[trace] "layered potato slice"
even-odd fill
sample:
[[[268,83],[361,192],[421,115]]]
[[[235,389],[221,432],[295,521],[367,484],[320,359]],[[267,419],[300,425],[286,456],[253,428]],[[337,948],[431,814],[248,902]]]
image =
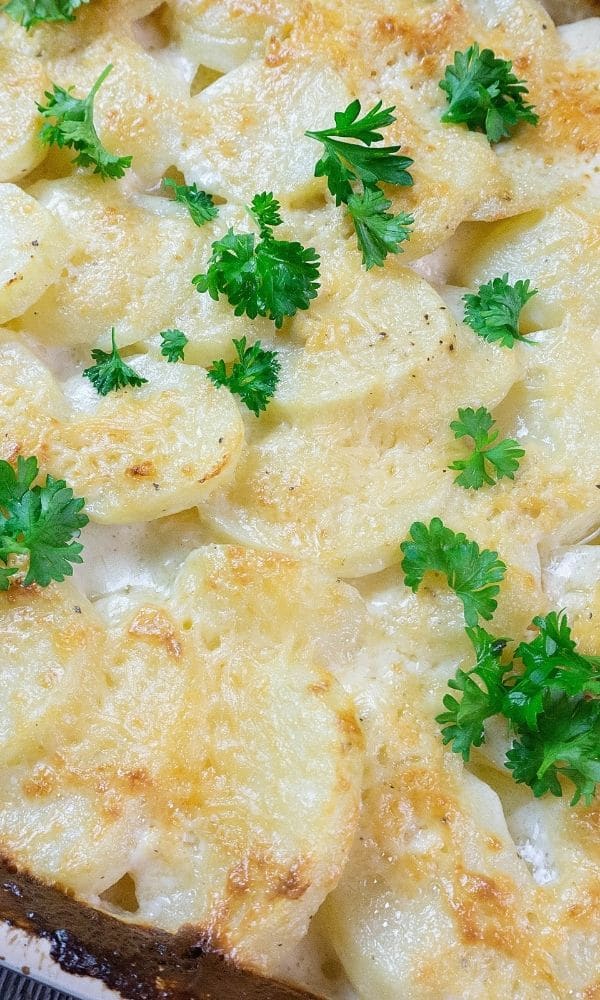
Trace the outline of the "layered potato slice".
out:
[[[86,509],[94,519],[109,523],[124,523],[155,518],[187,509],[206,497],[230,478],[240,452],[244,435],[242,422],[235,402],[227,390],[216,388],[208,379],[203,369],[186,366],[175,367],[139,355],[131,359],[132,368],[148,382],[139,388],[124,389],[101,399],[91,384],[77,375],[64,387],[73,407],[73,419],[47,434],[45,445],[48,467],[61,473],[78,495],[86,497]]]
[[[439,515],[456,531],[477,523],[479,543],[498,550],[506,562],[515,554],[522,571],[535,564],[535,546],[544,541],[576,541],[595,527],[600,517],[600,467],[597,401],[600,389],[595,305],[598,281],[594,252],[597,243],[595,203],[587,199],[487,227],[477,225],[458,235],[451,279],[476,291],[479,284],[510,269],[512,281],[528,275],[539,292],[523,313],[524,328],[535,342],[510,349],[494,347],[456,320],[428,285],[390,263],[383,279],[376,273],[362,276],[339,236],[331,235],[324,259],[322,292],[307,315],[296,317],[291,328],[292,345],[282,352],[282,381],[271,412],[279,415],[249,429],[248,443],[231,487],[201,513],[229,537],[251,544],[303,555],[334,568],[344,576],[364,575],[399,561],[398,547],[412,521]],[[464,444],[454,441],[449,425],[459,407],[486,405],[497,419],[501,435],[519,439],[526,453],[515,479],[475,493],[455,485],[449,463],[464,454]],[[569,252],[585,266],[586,281],[576,279],[576,266],[565,262]]]
[[[29,57],[24,53],[12,50],[3,44],[0,48],[0,182],[20,180],[44,159],[47,149],[38,140],[40,121],[35,102],[42,103],[49,81],[41,61]]]
[[[235,315],[226,300],[215,302],[207,295],[200,295],[191,283],[191,278],[205,267],[212,242],[224,234],[229,226],[251,228],[247,212],[226,208],[215,222],[200,229],[191,220],[185,206],[162,197],[126,194],[122,186],[80,174],[61,180],[37,182],[30,191],[69,234],[73,247],[64,272],[41,299],[38,307],[27,309],[12,325],[30,333],[49,346],[108,345],[110,328],[114,326],[119,347],[157,336],[162,329],[181,328],[197,348],[190,360],[208,366],[231,342],[232,337],[241,337],[250,330],[273,329],[268,321],[253,323]]]
[[[132,156],[132,169],[143,185],[149,187],[159,182],[167,168],[179,162],[181,151],[187,141],[184,137],[189,101],[189,85],[168,61],[160,61],[133,39],[111,32],[90,39],[91,43],[83,51],[79,50],[51,62],[52,81],[65,88],[74,86],[78,96],[85,96],[106,66],[110,64],[114,67],[98,92],[94,102],[94,121],[102,142],[115,154]],[[72,153],[65,151],[65,159],[72,158]]]
[[[3,769],[0,845],[21,866],[126,921],[148,923],[173,931],[192,923],[206,942],[252,968],[265,969],[283,942],[288,947],[305,933],[310,918],[340,876],[357,824],[362,770],[362,737],[354,706],[331,675],[353,655],[353,637],[340,631],[340,621],[367,615],[352,589],[289,559],[211,545],[189,555],[166,600],[122,599],[107,612],[104,660],[80,641],[78,654],[67,661],[60,648],[50,650],[48,670],[58,660],[64,673],[62,715],[72,718],[72,726],[41,732],[35,752]],[[66,590],[31,590],[1,596],[0,616],[9,626],[17,601],[31,641],[39,645],[55,643],[73,595]],[[2,656],[30,661],[25,642]],[[16,693],[8,706],[8,723],[20,708]],[[13,688],[31,683],[15,668]],[[130,885],[127,900],[123,893],[123,879]]]
[[[210,106],[214,121],[198,125],[210,148],[227,139],[215,158],[207,156],[206,180],[214,180],[233,197],[245,197],[249,179],[226,164],[230,149],[241,147],[242,162],[251,155],[263,187],[287,191],[307,142],[301,136],[305,128],[318,128],[321,120],[298,122],[327,68],[332,82],[323,96],[323,114],[336,95],[342,111],[342,86],[367,107],[379,100],[386,106],[397,105],[398,122],[386,131],[386,142],[400,142],[403,154],[414,157],[414,189],[389,189],[396,211],[413,211],[415,218],[414,236],[404,251],[413,258],[438,246],[466,218],[499,218],[537,206],[579,184],[589,182],[600,145],[600,111],[597,67],[580,59],[578,40],[559,34],[540,4],[527,0],[425,4],[390,0],[376,7],[370,1],[342,5],[326,0],[310,3],[238,4],[228,0],[215,0],[207,4],[173,4],[173,36],[181,40],[192,20],[195,26],[189,46],[193,59],[227,75],[206,88],[196,99],[200,108]],[[529,84],[530,100],[541,114],[538,127],[521,126],[511,139],[491,148],[485,136],[439,121],[447,105],[438,84],[457,50],[465,51],[474,41],[513,61],[515,72]],[[283,137],[294,133],[294,165],[281,187],[279,156],[273,154]],[[292,99],[307,62],[319,68],[317,77],[300,102]],[[230,93],[235,81],[245,98],[233,109]],[[235,118],[234,136],[223,134],[232,114]],[[200,135],[195,145],[202,160]],[[290,108],[282,120],[280,106]],[[315,143],[314,162],[321,154]]]
[[[85,596],[68,583],[43,588],[14,588],[0,595],[1,641],[0,683],[3,695],[3,710],[0,720],[0,757],[3,773],[27,761],[31,771],[29,793],[34,800],[37,787],[43,795],[44,768],[36,765],[40,753],[52,754],[61,741],[75,738],[78,731],[79,713],[87,698],[92,706],[103,689],[103,670],[105,666],[105,628]]]
[[[332,943],[358,995],[366,1000],[416,1000],[441,995],[440,968],[444,974],[443,995],[492,1000],[499,995],[550,1000],[568,995],[592,997],[598,988],[600,853],[597,840],[598,806],[569,806],[569,797],[535,799],[528,787],[517,785],[501,762],[509,743],[506,727],[491,719],[486,725],[487,740],[467,764],[442,746],[435,718],[457,666],[465,668],[474,661],[461,618],[448,594],[430,587],[415,596],[406,591],[392,571],[357,582],[382,630],[388,647],[369,645],[379,669],[347,675],[347,684],[358,691],[367,749],[361,826],[341,882],[320,911],[315,929]],[[555,549],[544,559],[539,611],[565,607],[580,651],[597,655],[600,641],[600,547],[592,544]],[[493,634],[525,635],[527,620],[515,606],[507,617],[502,606],[492,625]]]
[[[19,455],[37,454],[42,469],[61,479],[65,479],[76,495],[86,498],[86,510],[93,519],[106,523],[127,523],[150,520],[193,507],[226,481],[236,464],[245,432],[237,405],[227,390],[214,387],[200,367],[172,366],[143,355],[132,359],[136,372],[148,382],[140,387],[128,388],[100,397],[90,382],[79,374],[67,382],[62,393],[52,376],[35,355],[6,331],[0,346],[0,412],[6,421],[0,445],[3,457],[14,462]]]
[[[177,162],[189,181],[196,180],[200,187],[242,204],[249,203],[256,192],[273,191],[282,203],[306,201],[322,190],[322,182],[314,177],[314,166],[319,156],[318,145],[304,135],[305,130],[326,128],[332,123],[335,112],[346,107],[352,97],[341,77],[323,61],[308,57],[284,66],[270,66],[259,60],[250,60],[225,75],[202,91],[194,100],[186,130],[186,149]]]
[[[42,205],[14,184],[0,184],[0,303],[0,323],[4,323],[24,312],[38,300],[52,283],[58,279],[67,260],[71,247],[68,234],[57,218]]]
[[[502,489],[472,497],[454,485],[447,467],[455,454],[449,425],[460,405],[496,407],[520,376],[521,351],[503,353],[457,323],[438,295],[412,272],[390,270],[380,282],[377,275],[362,276],[353,256],[336,257],[334,248],[323,294],[307,317],[297,318],[291,331],[302,331],[306,339],[302,352],[283,354],[282,391],[275,397],[272,413],[282,413],[249,428],[247,445],[230,488],[201,510],[202,516],[226,535],[248,544],[303,556],[331,567],[344,576],[365,575],[398,561],[398,545],[412,521],[442,513],[458,526],[476,517],[498,540],[509,493]]]
[[[66,419],[68,410],[64,396],[48,368],[29,348],[9,330],[0,330],[0,418],[2,429],[0,436],[0,459],[14,463],[19,455],[41,454],[48,426]]]
[[[3,46],[12,51],[23,53],[43,62],[52,69],[57,61],[85,48],[101,35],[111,32],[119,39],[136,37],[145,21],[160,5],[160,0],[102,0],[98,2],[83,3],[77,8],[74,20],[69,22],[59,21],[40,22],[27,32],[13,19],[3,14],[0,20],[0,36]]]
[[[421,1000],[440,995],[440,977],[443,969],[444,993],[475,1000],[491,1000],[499,995],[554,1000],[559,986],[543,931],[540,892],[511,840],[497,795],[486,784],[464,770],[463,764],[442,748],[437,729],[427,711],[431,682],[424,671],[422,676],[399,672],[394,686],[385,696],[386,713],[381,721],[379,754],[370,763],[360,832],[340,885],[329,897],[319,918],[359,996],[365,1000]]]
[[[600,392],[600,322],[597,311],[600,288],[600,201],[586,195],[549,208],[546,212],[530,213],[477,231],[477,245],[473,244],[474,230],[465,233],[470,249],[455,262],[450,279],[473,288],[495,276],[510,270],[513,279],[526,274],[538,292],[527,315],[530,328],[544,331],[534,335],[535,345],[528,351],[525,378],[506,401],[506,409],[521,421],[523,447],[536,450],[544,469],[545,490],[552,487],[573,512],[580,511],[579,539],[600,523],[600,417],[597,404]],[[576,540],[565,520],[566,541]]]
[[[172,39],[197,70],[200,65],[218,73],[228,73],[251,57],[259,57],[264,51],[266,43],[272,34],[285,32],[295,17],[298,7],[297,0],[248,0],[242,5],[236,0],[173,0],[169,3]]]

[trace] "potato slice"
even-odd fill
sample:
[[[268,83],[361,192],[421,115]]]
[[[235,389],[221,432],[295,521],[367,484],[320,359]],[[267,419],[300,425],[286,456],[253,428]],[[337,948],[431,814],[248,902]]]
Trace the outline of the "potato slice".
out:
[[[63,395],[48,369],[25,344],[15,338],[14,333],[8,330],[0,330],[0,421],[3,429],[0,438],[0,458],[14,463],[19,455],[26,457],[32,454],[41,454],[48,427],[65,419],[68,409]]]
[[[67,260],[71,247],[67,234],[57,218],[47,209],[33,198],[12,184],[1,184],[0,189],[0,312],[0,324],[18,316],[31,306],[59,276]]]
[[[598,302],[600,298],[600,268],[597,261],[600,242],[600,205],[598,200],[585,196],[551,208],[546,213],[533,213],[484,228],[476,248],[472,240],[481,227],[470,228],[465,235],[464,251],[454,267],[452,278],[475,289],[482,283],[509,270],[512,280],[528,277],[539,293],[528,305],[526,329],[541,329],[526,356],[526,371],[523,381],[507,399],[503,409],[505,418],[520,420],[524,447],[537,452],[544,469],[544,494],[550,487],[573,513],[580,512],[578,535],[567,517],[563,541],[580,539],[600,523],[600,426],[597,402],[600,392],[600,339],[598,335]]]
[[[21,179],[43,160],[48,149],[40,143],[38,136],[42,122],[36,107],[36,102],[43,102],[45,90],[48,86],[48,78],[39,60],[28,58],[25,54],[13,52],[4,45],[0,51],[0,182],[12,181]]]
[[[61,279],[43,296],[38,309],[29,309],[17,323],[18,328],[32,333],[46,344],[60,346],[101,343],[107,348],[111,326],[116,328],[118,345],[128,345],[156,335],[163,329],[178,327],[198,346],[191,360],[208,366],[232,340],[262,326],[236,316],[226,300],[216,303],[206,294],[200,295],[190,281],[194,275],[203,270],[210,255],[210,244],[224,233],[229,225],[250,227],[246,213],[224,210],[218,220],[200,229],[193,224],[185,207],[159,197],[126,197],[118,184],[104,184],[99,179],[80,175],[58,181],[40,182],[33,188],[35,195],[64,225],[76,247]]]
[[[29,792],[32,797],[45,795],[43,771],[35,772],[35,762],[41,750],[50,755],[61,739],[68,741],[76,733],[83,704],[97,692],[104,665],[105,630],[86,598],[69,583],[44,588],[12,586],[9,591],[0,593],[0,618],[2,622],[0,681],[3,694],[3,711],[0,717],[0,757],[3,771],[29,760],[33,768]]]
[[[314,912],[339,878],[357,825],[362,767],[362,738],[354,707],[327,669],[328,663],[341,669],[351,645],[338,628],[340,613],[366,614],[351,589],[286,558],[212,545],[193,553],[184,565],[166,601],[126,602],[106,633],[112,659],[104,669],[93,652],[82,657],[92,682],[99,673],[104,697],[98,706],[82,684],[88,710],[81,718],[76,741],[61,740],[61,729],[40,740],[38,759],[2,769],[0,830],[4,851],[48,882],[58,880],[80,899],[103,907],[123,920],[175,930],[187,924],[236,961],[264,971],[278,956],[280,942],[288,946],[302,937]],[[46,629],[37,593],[23,592],[33,624]],[[109,887],[126,875],[135,889],[127,902]],[[52,772],[39,793],[30,784],[45,767]],[[330,657],[322,656],[326,638]],[[61,712],[69,714],[69,697]]]
[[[443,512],[461,528],[475,517],[485,525],[494,510],[493,536],[509,500],[502,487],[473,496],[454,484],[448,465],[456,451],[449,425],[460,405],[496,407],[519,376],[521,359],[516,352],[502,354],[453,320],[440,299],[420,279],[406,273],[397,283],[360,283],[349,311],[338,311],[335,297],[323,300],[324,336],[319,336],[319,306],[314,320],[308,315],[305,328],[317,324],[314,340],[298,365],[322,370],[315,385],[305,377],[303,398],[285,370],[281,406],[287,419],[275,427],[267,421],[249,429],[249,440],[230,488],[201,508],[201,515],[231,539],[319,561],[344,576],[362,576],[399,560],[398,546],[413,520],[424,520]],[[388,312],[384,332],[366,326],[371,301],[375,325]],[[338,372],[330,345],[344,358]],[[353,368],[352,377],[344,378],[346,368]],[[369,296],[362,302],[360,291]]]
[[[189,98],[189,90],[184,79],[166,62],[160,62],[133,40],[121,34],[111,33],[95,38],[84,51],[78,50],[56,61],[52,67],[53,82],[65,87],[75,86],[77,96],[85,96],[104,68],[110,63],[113,69],[98,92],[94,102],[94,121],[102,141],[113,154],[133,156],[132,169],[146,187],[156,184],[170,165],[177,164],[183,139],[183,129]]]
[[[74,408],[72,419],[49,432],[43,447],[48,469],[68,482],[76,494],[86,498],[86,509],[93,519],[109,523],[125,523],[150,520],[192,507],[223,483],[233,471],[243,442],[243,427],[237,406],[227,389],[218,389],[209,381],[204,370],[181,365],[175,366],[140,356],[131,359],[131,367],[149,382],[144,386],[114,392],[103,398],[98,396],[91,383],[77,376],[65,386]]]
[[[141,387],[122,389],[101,398],[89,381],[78,374],[66,382],[66,399],[46,367],[23,344],[10,340],[8,330],[0,342],[0,414],[5,420],[0,456],[14,462],[19,455],[37,454],[42,470],[66,481],[76,495],[86,497],[86,510],[93,519],[107,523],[133,523],[147,521],[194,507],[228,479],[237,461],[245,434],[237,405],[227,389],[214,387],[203,369],[182,365],[173,366],[143,355],[130,361],[147,383]]]
[[[335,111],[345,108],[352,97],[337,73],[326,65],[313,60],[297,61],[293,66],[272,67],[262,62],[251,60],[228,73],[205,89],[195,98],[186,129],[186,147],[177,164],[189,180],[196,180],[199,186],[242,204],[248,203],[257,192],[272,191],[282,203],[308,198],[321,189],[323,183],[314,177],[314,167],[320,155],[318,144],[304,136],[305,130],[324,128],[331,124]]]
[[[222,73],[228,73],[250,57],[261,55],[271,33],[277,33],[285,29],[286,24],[291,21],[297,8],[296,0],[252,0],[242,6],[235,0],[172,0],[171,9],[173,38],[196,69],[199,64]]]
[[[329,897],[319,918],[358,994],[368,1000],[425,1000],[439,993],[440,968],[444,970],[444,991],[471,1000],[492,996],[488,984],[508,997],[518,988],[520,997],[549,999],[558,994],[558,983],[540,931],[546,913],[540,905],[539,890],[511,840],[497,795],[483,782],[465,771],[462,762],[443,748],[427,706],[431,682],[425,670],[420,678],[397,667],[395,682],[379,706],[378,718],[379,750],[369,769],[373,775],[365,793],[361,830],[339,886]]]

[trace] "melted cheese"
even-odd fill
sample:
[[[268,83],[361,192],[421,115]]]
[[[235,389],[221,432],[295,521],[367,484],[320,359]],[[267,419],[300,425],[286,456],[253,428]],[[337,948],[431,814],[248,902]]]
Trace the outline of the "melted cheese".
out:
[[[365,614],[351,589],[284,558],[213,546],[190,554],[165,599],[123,598],[100,626],[78,594],[63,588],[1,596],[3,662],[13,661],[4,726],[12,767],[3,769],[0,844],[38,874],[69,888],[80,897],[102,907],[102,894],[127,873],[135,881],[136,912],[115,911],[121,919],[148,921],[171,930],[195,922],[213,944],[263,968],[282,942],[295,942],[306,932],[308,920],[337,879],[351,845],[358,812],[362,763],[362,737],[354,708],[327,668],[340,666],[353,647],[350,636],[345,649],[337,644],[339,616]],[[11,730],[24,731],[24,717],[40,713],[37,685],[50,692],[33,741],[35,752],[26,757],[10,743]],[[32,691],[29,665],[38,657],[45,664]],[[56,731],[56,710],[68,724]],[[95,684],[81,683],[91,670]],[[99,846],[90,857],[90,842]]]
[[[16,341],[0,345],[4,358],[0,379],[0,408],[7,425],[2,446],[4,457],[14,462],[18,456],[38,452],[44,469],[68,482],[77,496],[84,496],[90,517],[106,523],[127,523],[143,521],[186,510],[201,501],[230,476],[239,456],[243,439],[243,424],[231,393],[213,386],[202,369],[189,366],[173,367],[145,356],[131,359],[135,372],[147,381],[145,386],[113,392],[100,398],[90,382],[77,373],[66,385],[64,397],[49,372],[33,354]]]
[[[189,923],[232,959],[336,1000],[591,1000],[600,990],[598,806],[570,808],[567,799],[536,799],[503,768],[507,731],[494,720],[468,766],[441,745],[436,719],[450,676],[471,658],[460,600],[432,573],[415,595],[403,585],[399,545],[413,521],[436,516],[499,554],[507,566],[491,631],[520,639],[536,614],[565,607],[582,650],[599,655],[600,462],[599,249],[598,155],[600,148],[598,18],[557,29],[537,0],[168,0],[95,0],[77,9],[75,23],[24,29],[0,15],[0,458],[36,454],[42,470],[69,481],[95,522],[83,531],[84,559],[72,583],[0,592],[0,848],[20,866],[120,920],[174,930]],[[397,108],[384,140],[414,159],[412,188],[385,188],[395,209],[415,215],[410,241],[380,269],[364,271],[351,223],[313,170],[322,149],[303,132],[324,127],[354,98]],[[281,237],[315,248],[321,256],[320,295],[277,332],[267,319],[250,320],[191,286],[223,233],[255,229],[245,207],[260,190],[272,190],[282,204]],[[447,103],[438,83],[454,53],[476,41],[512,61],[541,117],[493,148],[483,135],[439,121]],[[96,125],[110,152],[134,157],[124,180],[104,182],[72,166],[73,152],[40,145],[35,104],[52,81],[84,95],[109,61],[115,66],[96,97]],[[473,493],[456,486],[449,465],[465,451],[449,429],[459,407],[484,405],[526,452],[515,478]],[[463,293],[506,271],[540,289],[521,316],[532,345],[493,347],[463,325]],[[234,360],[233,337],[278,351],[282,372],[276,394],[259,420],[205,376],[214,359]],[[107,349],[112,326],[130,364],[149,382],[101,398],[81,375],[95,345]],[[212,192],[220,216],[200,229],[160,186],[164,174]],[[160,331],[179,327],[188,338],[184,363],[168,364],[160,354]],[[585,0],[549,5],[565,22],[590,12]]]

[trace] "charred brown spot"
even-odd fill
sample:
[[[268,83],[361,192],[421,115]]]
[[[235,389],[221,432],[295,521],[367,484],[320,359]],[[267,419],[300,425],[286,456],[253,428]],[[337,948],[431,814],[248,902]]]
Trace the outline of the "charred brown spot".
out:
[[[249,868],[247,859],[240,862],[231,869],[228,875],[227,884],[229,892],[233,894],[243,893],[247,891],[250,885]]]
[[[338,725],[345,737],[353,744],[362,744],[362,730],[353,709],[347,709],[338,712]]]
[[[141,787],[146,786],[151,784],[151,779],[149,773],[145,768],[139,767],[125,772],[124,777],[126,781],[133,791]]]
[[[50,768],[44,767],[38,767],[29,778],[25,779],[22,783],[22,789],[25,796],[32,798],[42,798],[48,795],[54,790],[56,778],[55,774]]]
[[[229,462],[229,456],[227,453],[211,470],[197,481],[201,485],[219,475],[227,466]]]
[[[175,658],[181,657],[183,650],[175,625],[164,610],[158,608],[143,607],[136,615],[131,622],[128,630],[129,634],[153,640],[164,644],[169,654]]]
[[[141,478],[156,477],[156,469],[154,463],[150,461],[145,461],[126,469],[126,475],[127,475],[133,478]]]
[[[275,894],[291,899],[300,899],[310,887],[310,882],[302,872],[302,863],[298,862],[290,867],[289,871],[279,879],[275,889]]]

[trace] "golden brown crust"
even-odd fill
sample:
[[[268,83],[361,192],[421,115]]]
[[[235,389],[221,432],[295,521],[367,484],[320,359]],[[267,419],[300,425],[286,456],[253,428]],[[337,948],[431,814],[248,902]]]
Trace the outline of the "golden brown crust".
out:
[[[0,917],[14,926],[49,940],[51,957],[67,972],[100,980],[130,1000],[255,1000],[318,1000],[314,995],[239,968],[212,947],[205,934],[197,928],[186,927],[174,935],[145,926],[126,924],[107,914],[91,908],[19,869],[9,860],[0,856]]]

